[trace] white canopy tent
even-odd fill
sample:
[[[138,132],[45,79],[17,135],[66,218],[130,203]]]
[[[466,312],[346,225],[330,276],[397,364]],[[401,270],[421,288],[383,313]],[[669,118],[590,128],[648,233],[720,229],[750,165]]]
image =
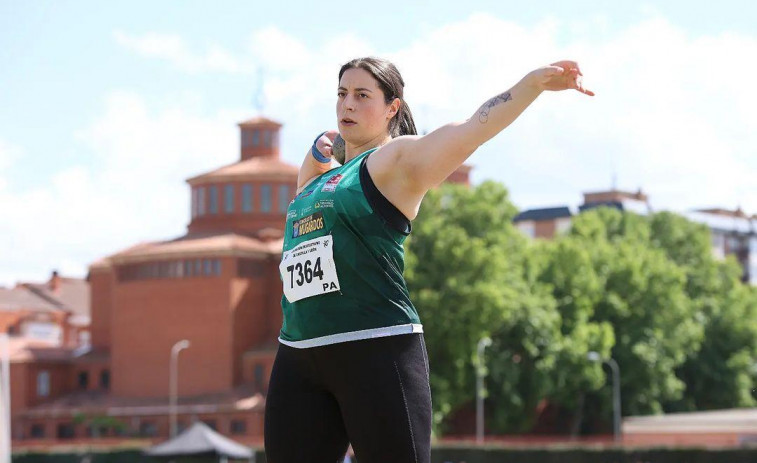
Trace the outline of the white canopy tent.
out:
[[[148,449],[145,454],[149,456],[165,459],[178,459],[184,457],[199,457],[206,456],[222,463],[226,463],[230,460],[245,460],[254,463],[255,455],[253,450],[230,439],[218,433],[203,423],[198,421],[174,438]]]

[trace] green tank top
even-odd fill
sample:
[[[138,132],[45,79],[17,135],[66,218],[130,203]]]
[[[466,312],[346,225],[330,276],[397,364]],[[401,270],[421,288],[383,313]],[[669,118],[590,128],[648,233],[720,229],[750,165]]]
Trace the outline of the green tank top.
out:
[[[388,225],[379,213],[373,209],[364,192],[360,177],[360,166],[373,149],[359,155],[343,165],[327,172],[313,180],[290,204],[288,208],[280,273],[284,289],[282,300],[283,322],[279,342],[293,347],[304,348],[362,339],[403,334],[422,331],[418,314],[410,300],[404,277],[404,241],[408,235]]]

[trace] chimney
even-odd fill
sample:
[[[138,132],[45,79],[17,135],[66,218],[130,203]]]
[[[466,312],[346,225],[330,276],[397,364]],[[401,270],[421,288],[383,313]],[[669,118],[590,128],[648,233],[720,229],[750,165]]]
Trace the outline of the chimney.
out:
[[[61,278],[58,273],[57,270],[53,270],[52,275],[48,283],[48,286],[51,292],[58,292],[60,288],[61,282]]]
[[[255,157],[279,159],[280,154],[280,131],[282,124],[272,120],[262,117],[257,117],[238,124],[240,128],[240,140],[241,162]]]

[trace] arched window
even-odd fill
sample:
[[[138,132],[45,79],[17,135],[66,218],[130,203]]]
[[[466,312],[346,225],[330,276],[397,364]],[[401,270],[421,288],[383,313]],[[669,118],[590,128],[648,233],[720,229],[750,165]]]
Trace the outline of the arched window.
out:
[[[252,212],[253,208],[253,199],[252,184],[242,184],[242,212],[247,213]]]
[[[278,199],[279,207],[279,212],[286,213],[290,200],[290,190],[289,185],[279,185],[279,195]]]
[[[272,200],[271,195],[271,186],[266,184],[261,186],[261,212],[270,212],[272,204],[271,203]]]
[[[234,184],[226,184],[224,190],[224,201],[225,207],[224,209],[226,213],[234,213]]]
[[[197,192],[197,200],[198,206],[197,211],[197,215],[200,216],[204,215],[206,213],[205,206],[205,188],[203,187],[198,187]]]
[[[208,210],[210,214],[217,214],[218,210],[218,187],[214,185],[209,187],[209,199],[208,201],[209,205]]]
[[[37,397],[48,397],[50,393],[50,372],[44,370],[37,373]]]

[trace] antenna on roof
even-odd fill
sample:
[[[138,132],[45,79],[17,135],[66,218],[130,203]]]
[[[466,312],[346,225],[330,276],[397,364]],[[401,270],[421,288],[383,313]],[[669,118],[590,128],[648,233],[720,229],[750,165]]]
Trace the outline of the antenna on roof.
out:
[[[265,104],[264,87],[265,82],[264,75],[264,70],[262,66],[258,66],[258,72],[257,87],[256,92],[253,98],[253,104],[259,115],[263,114]]]

